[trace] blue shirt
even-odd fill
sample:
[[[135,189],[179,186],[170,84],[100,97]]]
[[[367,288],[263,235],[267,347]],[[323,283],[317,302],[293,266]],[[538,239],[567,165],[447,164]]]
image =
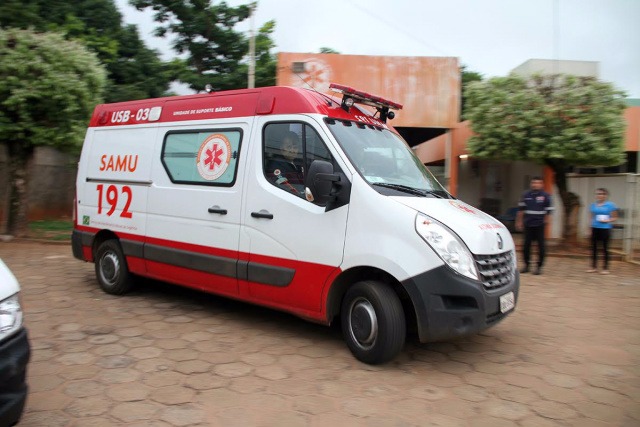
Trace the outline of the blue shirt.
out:
[[[603,222],[599,219],[610,219],[612,212],[618,210],[617,206],[613,202],[609,201],[605,201],[601,206],[596,203],[591,203],[590,209],[592,216],[591,228],[609,229],[613,228],[613,224],[609,222]]]
[[[524,193],[519,203],[519,208],[524,214],[524,227],[538,227],[544,225],[544,219],[546,215],[551,213],[553,209],[552,205],[551,196],[546,192],[539,190],[529,190]]]

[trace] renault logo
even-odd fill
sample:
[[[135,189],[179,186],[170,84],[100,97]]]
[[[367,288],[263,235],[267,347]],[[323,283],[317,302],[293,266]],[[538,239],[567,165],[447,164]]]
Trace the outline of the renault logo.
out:
[[[498,232],[497,235],[497,239],[498,249],[501,250],[502,250],[503,246],[503,240],[500,234]]]

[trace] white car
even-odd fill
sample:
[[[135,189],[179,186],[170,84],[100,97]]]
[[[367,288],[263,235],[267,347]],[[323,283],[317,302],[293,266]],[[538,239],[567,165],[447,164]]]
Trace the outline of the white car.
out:
[[[17,424],[23,412],[27,396],[26,369],[30,356],[30,346],[27,335],[27,331],[23,325],[23,314],[19,299],[19,283],[4,262],[0,259],[0,426],[11,426]]]

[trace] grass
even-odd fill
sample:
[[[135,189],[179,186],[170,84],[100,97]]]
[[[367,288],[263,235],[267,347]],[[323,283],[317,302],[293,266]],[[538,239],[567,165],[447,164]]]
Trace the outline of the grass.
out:
[[[70,239],[73,228],[73,221],[69,220],[40,220],[29,223],[28,228],[28,233],[30,238],[57,241],[66,241]]]

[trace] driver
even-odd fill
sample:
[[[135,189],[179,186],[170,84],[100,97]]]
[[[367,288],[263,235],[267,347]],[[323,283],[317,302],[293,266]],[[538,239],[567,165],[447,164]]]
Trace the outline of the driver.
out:
[[[302,165],[301,143],[297,134],[292,131],[288,131],[285,135],[282,140],[279,148],[280,152],[275,158],[269,160],[266,167],[267,177],[270,181],[280,186],[293,193],[299,194],[304,187],[304,169]]]

